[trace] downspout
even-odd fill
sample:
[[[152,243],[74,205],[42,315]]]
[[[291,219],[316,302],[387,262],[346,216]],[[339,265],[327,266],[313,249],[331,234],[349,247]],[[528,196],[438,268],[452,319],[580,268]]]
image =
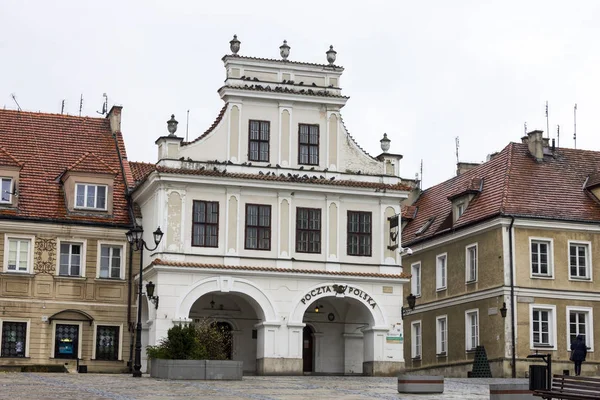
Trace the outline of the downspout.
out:
[[[509,252],[510,274],[510,293],[511,315],[511,332],[512,354],[512,378],[516,378],[516,350],[515,327],[515,311],[514,292],[513,251],[513,227],[515,219],[514,216],[511,216],[511,221],[508,234],[509,238]]]

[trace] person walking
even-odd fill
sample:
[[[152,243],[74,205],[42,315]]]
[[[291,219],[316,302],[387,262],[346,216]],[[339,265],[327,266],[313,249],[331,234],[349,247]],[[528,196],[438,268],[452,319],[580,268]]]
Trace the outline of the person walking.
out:
[[[581,372],[581,364],[585,361],[587,353],[587,347],[582,335],[578,335],[575,341],[571,345],[571,361],[573,361],[575,370],[575,375],[579,376]]]

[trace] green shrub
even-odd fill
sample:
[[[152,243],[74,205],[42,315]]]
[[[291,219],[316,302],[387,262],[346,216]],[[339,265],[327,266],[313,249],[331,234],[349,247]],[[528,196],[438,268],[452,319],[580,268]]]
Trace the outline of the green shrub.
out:
[[[231,336],[212,321],[204,318],[199,324],[176,325],[168,330],[167,337],[161,340],[157,346],[148,346],[146,350],[149,358],[154,359],[190,359],[223,360],[227,359],[229,350],[231,345]]]

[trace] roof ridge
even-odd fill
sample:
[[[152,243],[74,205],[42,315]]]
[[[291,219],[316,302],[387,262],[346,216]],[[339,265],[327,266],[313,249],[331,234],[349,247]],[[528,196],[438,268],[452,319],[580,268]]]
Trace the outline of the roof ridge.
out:
[[[24,163],[20,161],[9,152],[4,146],[0,146],[0,150],[4,152],[13,162],[20,166],[23,166],[24,164]]]
[[[500,213],[504,214],[506,209],[506,205],[509,193],[510,180],[511,176],[512,168],[512,161],[514,154],[514,143],[510,142],[507,147],[507,152],[508,152],[507,156],[505,177],[505,181],[503,186],[503,190],[500,207]]]
[[[65,169],[65,171],[71,171],[89,157],[93,157],[101,163],[104,167],[110,171],[115,174],[118,174],[118,171],[117,171],[111,167],[94,153],[92,152],[84,152],[82,156],[72,164]]]
[[[259,61],[268,61],[286,64],[306,65],[324,67],[332,69],[343,69],[343,67],[338,65],[324,64],[306,62],[296,61],[277,59],[257,57],[238,55],[229,54],[222,57],[223,62],[226,58],[239,59],[243,59]]]
[[[106,119],[105,117],[85,116],[81,116],[66,114],[52,113],[37,111],[18,110],[6,109],[0,109],[0,112],[8,112],[16,114],[24,114],[28,115],[47,116],[55,117],[72,118],[84,120],[90,119],[101,121],[105,121]]]
[[[212,132],[219,124],[221,121],[228,107],[228,101],[220,110],[218,115],[212,125],[203,133],[200,136],[193,140],[189,142],[184,142],[186,141],[181,142],[181,146],[184,146],[192,144],[202,139]]]

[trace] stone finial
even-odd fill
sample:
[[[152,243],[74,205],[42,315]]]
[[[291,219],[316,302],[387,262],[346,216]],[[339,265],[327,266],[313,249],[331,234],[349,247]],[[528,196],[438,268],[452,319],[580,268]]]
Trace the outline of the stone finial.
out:
[[[386,133],[384,133],[384,135],[382,139],[380,140],[381,146],[383,153],[387,153],[390,147],[390,142],[392,141],[388,138]]]
[[[230,44],[230,50],[232,51],[233,55],[237,55],[237,54],[240,49],[240,44],[241,42],[237,39],[237,35],[234,34],[233,39],[229,42]]]
[[[334,64],[336,60],[336,56],[337,52],[333,49],[333,45],[330,45],[330,47],[328,51],[326,53],[327,57],[327,61],[328,61],[330,65],[334,65]]]
[[[171,117],[171,119],[167,121],[169,136],[175,136],[175,133],[177,130],[178,121],[174,119],[174,114],[172,114]]]
[[[279,48],[280,50],[280,54],[283,59],[283,60],[287,60],[288,57],[290,52],[290,46],[288,45],[286,40],[284,40],[282,45]]]

